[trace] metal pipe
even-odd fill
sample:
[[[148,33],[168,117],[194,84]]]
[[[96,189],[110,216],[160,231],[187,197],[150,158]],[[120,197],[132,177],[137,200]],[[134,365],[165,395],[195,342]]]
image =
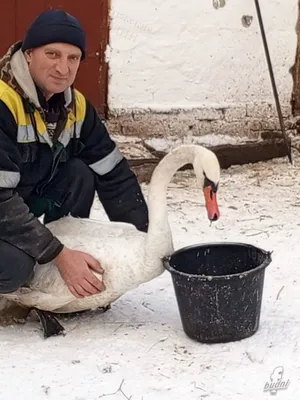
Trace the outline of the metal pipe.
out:
[[[261,13],[260,9],[259,0],[254,0],[255,2],[256,9],[260,28],[264,47],[266,57],[270,76],[272,87],[276,105],[279,120],[283,136],[287,149],[287,155],[290,162],[292,165],[292,156],[290,143],[287,135],[285,129],[281,108],[277,90],[271,61],[266,37],[263,22]]]

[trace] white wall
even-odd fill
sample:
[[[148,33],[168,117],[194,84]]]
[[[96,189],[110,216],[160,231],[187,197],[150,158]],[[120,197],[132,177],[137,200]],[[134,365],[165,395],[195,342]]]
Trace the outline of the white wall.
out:
[[[204,107],[212,109],[232,105],[259,104],[265,102],[274,103],[256,12],[253,0],[227,0],[224,8],[215,9],[212,4],[212,0],[131,0],[130,2],[122,0],[111,0],[111,18],[110,47],[107,52],[110,69],[109,98],[110,109],[152,109],[157,110],[186,109]],[[295,28],[298,10],[296,0],[260,0],[266,32],[281,100],[285,105],[289,105],[292,86],[292,79],[288,69],[294,64],[296,46],[296,37]],[[241,19],[243,15],[253,16],[253,22],[249,28],[242,27]]]

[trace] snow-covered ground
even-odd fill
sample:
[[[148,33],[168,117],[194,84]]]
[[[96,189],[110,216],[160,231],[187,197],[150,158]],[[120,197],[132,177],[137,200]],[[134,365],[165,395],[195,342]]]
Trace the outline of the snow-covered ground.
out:
[[[224,400],[241,399],[246,400],[275,398],[292,400],[299,396],[300,384],[300,158],[296,157],[294,166],[290,166],[285,159],[252,165],[233,167],[223,173],[219,192],[220,220],[211,226],[206,217],[201,190],[196,186],[193,174],[189,171],[178,173],[170,186],[168,196],[170,222],[172,226],[176,248],[200,242],[217,241],[241,241],[256,245],[273,252],[273,260],[266,272],[260,327],[255,335],[242,341],[224,344],[206,345],[191,340],[183,332],[171,279],[168,272],[122,297],[104,314],[92,312],[62,322],[67,330],[67,336],[43,339],[38,323],[33,322],[0,328],[0,400],[24,399],[37,400],[47,399],[90,400],[102,399],[113,400],[160,400],[199,399]],[[290,380],[288,388],[277,392],[276,397],[262,390],[276,367],[284,367],[282,381]],[[103,218],[103,210],[96,201],[92,217]],[[147,194],[147,186],[142,188]]]

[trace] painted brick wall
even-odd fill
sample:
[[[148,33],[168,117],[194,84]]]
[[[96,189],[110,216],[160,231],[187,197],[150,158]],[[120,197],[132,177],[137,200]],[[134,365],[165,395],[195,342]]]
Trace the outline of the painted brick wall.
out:
[[[110,72],[109,87],[110,127],[113,132],[141,137],[174,135],[178,136],[216,133],[250,137],[257,137],[261,130],[273,130],[279,126],[264,52],[253,0],[227,0],[224,7],[217,9],[213,6],[225,0],[191,0],[184,2],[173,0],[160,1],[156,0],[133,0],[129,3],[122,0],[112,0],[111,19],[110,46],[107,50],[107,58]],[[292,79],[289,69],[294,64],[297,39],[295,29],[297,17],[297,0],[261,0],[261,6],[279,93],[288,130],[294,126],[290,113],[290,100],[292,88]]]

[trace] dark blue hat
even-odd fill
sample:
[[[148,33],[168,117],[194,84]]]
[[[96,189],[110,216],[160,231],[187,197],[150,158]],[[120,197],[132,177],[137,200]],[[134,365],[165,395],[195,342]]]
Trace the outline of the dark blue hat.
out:
[[[82,53],[82,59],[85,59],[86,45],[86,39],[84,30],[79,21],[73,16],[62,10],[49,10],[44,12],[37,17],[29,28],[25,36],[22,46],[22,50],[24,51],[28,49],[35,48],[48,44],[58,42],[71,44],[81,49]]]

